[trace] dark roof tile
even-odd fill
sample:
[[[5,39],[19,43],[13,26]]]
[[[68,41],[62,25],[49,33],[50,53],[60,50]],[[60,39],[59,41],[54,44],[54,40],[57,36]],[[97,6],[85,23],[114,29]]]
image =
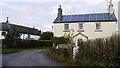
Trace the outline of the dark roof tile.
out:
[[[0,26],[3,28],[0,28],[1,31],[9,31],[11,27],[12,28],[13,27],[21,31],[21,33],[34,35],[41,35],[39,34],[42,32],[37,29],[27,27],[19,25],[12,24],[3,22],[4,23],[0,23]]]

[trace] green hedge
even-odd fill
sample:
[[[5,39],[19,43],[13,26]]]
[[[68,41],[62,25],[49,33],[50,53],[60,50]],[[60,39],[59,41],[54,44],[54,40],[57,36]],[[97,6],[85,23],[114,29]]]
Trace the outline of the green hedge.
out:
[[[2,42],[2,47],[5,48],[30,48],[39,47],[48,46],[52,46],[52,41],[48,40],[29,40],[15,39],[3,39]]]
[[[76,63],[81,66],[120,66],[120,39],[119,41],[120,37],[120,36],[112,36],[112,37],[104,39],[100,38],[101,39],[89,40],[91,41],[81,42],[79,45],[79,51],[75,58]]]
[[[48,54],[51,58],[55,60],[66,64],[72,66],[73,64],[73,59],[69,56],[72,54],[70,54],[68,49],[62,49],[64,48],[59,49],[53,48],[54,47],[50,48],[50,52],[49,50]]]
[[[70,41],[70,38],[66,37],[67,38],[63,37],[53,37],[52,39],[53,43],[58,44],[66,44],[70,43],[71,39]]]

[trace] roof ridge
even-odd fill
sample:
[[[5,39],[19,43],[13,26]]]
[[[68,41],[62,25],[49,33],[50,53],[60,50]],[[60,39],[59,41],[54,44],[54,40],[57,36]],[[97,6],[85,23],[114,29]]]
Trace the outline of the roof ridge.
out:
[[[87,13],[85,14],[70,14],[71,15],[82,15],[93,14],[106,14],[104,13]],[[64,16],[68,16],[66,15],[61,15]],[[107,15],[107,12],[106,13]],[[69,15],[69,14],[68,14],[68,15]]]

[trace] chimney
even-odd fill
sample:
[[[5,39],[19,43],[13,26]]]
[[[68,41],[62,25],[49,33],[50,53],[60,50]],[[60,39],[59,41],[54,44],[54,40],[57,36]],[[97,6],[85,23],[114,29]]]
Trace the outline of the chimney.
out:
[[[59,5],[57,17],[58,18],[62,16],[62,8],[61,7],[63,6]]]
[[[8,18],[10,17],[7,17],[6,23],[9,23]]]
[[[35,29],[35,26],[33,26],[33,29]]]
[[[114,14],[115,9],[114,11],[113,7],[112,0],[110,0],[109,7],[108,8],[108,12],[110,15]]]

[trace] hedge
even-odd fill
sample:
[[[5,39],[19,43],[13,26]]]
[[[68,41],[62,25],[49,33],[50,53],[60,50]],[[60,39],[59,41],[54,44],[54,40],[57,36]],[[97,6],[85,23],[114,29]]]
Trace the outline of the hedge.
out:
[[[62,49],[64,48],[57,49],[52,47],[52,48],[49,49],[48,56],[49,56],[53,59],[60,62],[65,63],[67,65],[72,66],[73,64],[73,59],[71,58],[71,54],[70,54],[68,49]]]
[[[53,43],[58,44],[67,44],[71,42],[70,38],[68,37],[64,38],[66,37],[53,37],[52,39]]]
[[[2,42],[2,47],[5,48],[30,48],[39,47],[48,46],[52,46],[52,41],[48,40],[29,40],[15,39],[3,39]]]
[[[85,42],[81,42],[79,45],[79,51],[75,58],[76,63],[81,66],[120,66],[120,39],[119,41],[120,37],[120,36],[113,36],[109,38],[104,38],[103,40],[103,38],[92,40],[87,41]]]
[[[102,67],[109,68],[114,67],[112,68],[116,67],[115,68],[117,67],[120,68],[120,35],[118,36],[114,36],[107,38],[101,38],[92,40],[84,41],[79,43],[79,50],[76,56],[75,57],[74,61],[71,62],[71,58],[69,58],[70,54],[71,53],[67,50],[63,49],[54,49],[56,48],[50,49],[49,55],[55,59],[56,60],[64,62],[69,62],[73,63],[69,65],[73,65],[72,64],[75,66],[80,66],[90,68],[95,67],[99,67],[97,68]]]

